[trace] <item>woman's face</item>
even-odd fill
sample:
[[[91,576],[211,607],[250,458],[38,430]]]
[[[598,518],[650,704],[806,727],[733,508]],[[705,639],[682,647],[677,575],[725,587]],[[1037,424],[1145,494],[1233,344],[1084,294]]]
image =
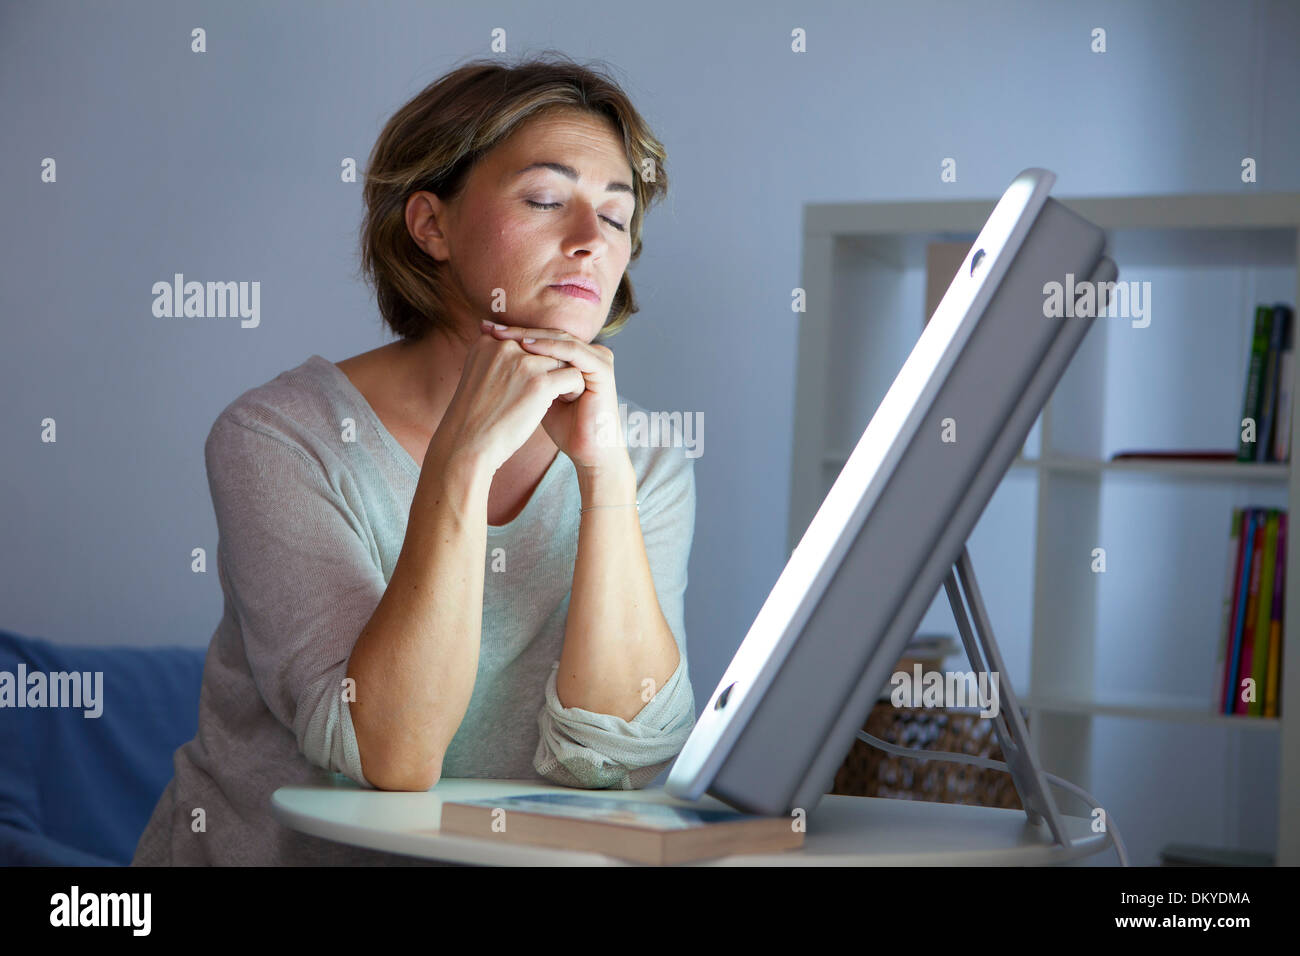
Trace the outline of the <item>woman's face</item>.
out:
[[[481,317],[506,325],[560,329],[590,343],[606,321],[616,291],[630,258],[630,225],[635,203],[632,172],[613,123],[587,114],[566,112],[537,117],[524,125],[474,166],[459,197],[448,204],[432,193],[419,193],[408,202],[407,223],[418,243],[437,260],[446,262],[476,314],[461,318],[471,335],[476,335]],[[574,296],[554,287],[575,275],[595,284],[599,299]],[[504,311],[493,311],[494,301],[504,305]]]

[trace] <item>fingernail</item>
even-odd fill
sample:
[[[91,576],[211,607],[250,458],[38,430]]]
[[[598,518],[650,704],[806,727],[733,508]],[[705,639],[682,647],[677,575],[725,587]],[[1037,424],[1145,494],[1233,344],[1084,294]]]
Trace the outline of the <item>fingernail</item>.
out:
[[[536,339],[534,338],[526,338],[522,339],[523,344],[524,343],[532,343],[536,341]]]

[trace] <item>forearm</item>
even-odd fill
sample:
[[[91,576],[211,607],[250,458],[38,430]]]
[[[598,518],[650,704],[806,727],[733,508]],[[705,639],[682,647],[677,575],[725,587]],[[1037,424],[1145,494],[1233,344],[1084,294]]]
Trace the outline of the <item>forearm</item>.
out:
[[[642,535],[637,508],[630,507],[598,507],[582,514],[565,636],[556,679],[556,691],[562,705],[632,719],[675,672],[681,655],[660,607]],[[631,505],[636,499],[636,476],[629,460],[604,469],[577,469],[583,507],[602,505]]]
[[[431,788],[440,776],[443,756],[467,709],[478,666],[483,600],[487,497],[492,478],[477,462],[448,454],[442,455],[431,445],[414,496],[403,546],[383,598],[352,649],[347,676],[355,680],[355,701],[349,706],[366,779],[381,789],[417,790]]]

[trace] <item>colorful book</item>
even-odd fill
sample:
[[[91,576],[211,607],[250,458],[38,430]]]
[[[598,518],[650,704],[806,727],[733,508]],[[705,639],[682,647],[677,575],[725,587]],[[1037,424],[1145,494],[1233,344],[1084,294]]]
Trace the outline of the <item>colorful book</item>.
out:
[[[1242,419],[1253,419],[1255,442],[1247,441],[1244,436],[1239,437],[1238,460],[1248,462],[1256,460],[1256,446],[1262,439],[1260,428],[1260,414],[1265,366],[1271,336],[1273,311],[1269,306],[1257,305],[1243,407]],[[1239,435],[1245,430],[1245,426],[1240,426]]]
[[[447,802],[442,805],[440,833],[605,854],[643,863],[661,865],[737,854],[777,852],[803,846],[804,831],[793,817],[751,815],[727,808],[693,807],[583,793],[547,792],[488,799]]]
[[[1287,525],[1287,512],[1283,511],[1279,517],[1273,605],[1269,645],[1267,678],[1263,716],[1278,717],[1278,689],[1280,681],[1280,656],[1282,637],[1285,584]]]
[[[1275,569],[1279,511],[1270,510],[1266,521],[1258,603],[1258,615],[1254,635],[1251,665],[1244,673],[1254,680],[1254,699],[1247,703],[1247,713],[1251,716],[1262,716],[1267,676],[1268,648],[1271,633],[1273,592],[1275,585]]]
[[[1221,710],[1225,714],[1233,714],[1236,696],[1235,691],[1239,669],[1241,645],[1245,619],[1253,544],[1258,518],[1258,509],[1248,508],[1245,512],[1239,564],[1240,569],[1234,593],[1233,629],[1226,665],[1226,675]]]
[[[1260,411],[1258,420],[1257,441],[1255,447],[1255,460],[1263,462],[1271,460],[1272,442],[1277,400],[1280,353],[1282,349],[1283,326],[1282,315],[1274,307],[1271,325],[1270,338],[1265,360],[1261,388]]]
[[[1233,714],[1245,716],[1248,712],[1248,704],[1243,701],[1244,681],[1252,675],[1254,636],[1258,613],[1259,595],[1265,531],[1267,522],[1267,510],[1258,509],[1252,547],[1251,566],[1245,613],[1244,626],[1239,647],[1239,657],[1236,681],[1234,687]]]
[[[1293,310],[1287,305],[1280,303],[1274,307],[1275,315],[1284,314],[1281,352],[1279,358],[1277,405],[1271,454],[1273,461],[1284,462],[1289,461],[1289,454],[1294,382],[1294,352],[1293,343],[1294,331]]]
[[[1229,670],[1224,702],[1224,714],[1235,713],[1236,691],[1239,685],[1242,647],[1246,628],[1249,593],[1256,534],[1261,525],[1259,509],[1248,507],[1245,518],[1246,528],[1242,543],[1243,551],[1241,566],[1241,575],[1238,579],[1232,641],[1229,652],[1228,665]]]
[[[1212,689],[1212,701],[1217,700],[1219,713],[1223,713],[1223,698],[1226,679],[1227,653],[1231,638],[1236,579],[1240,570],[1240,558],[1244,511],[1234,507],[1230,524],[1230,537],[1221,612],[1220,638],[1216,660],[1216,668]]]

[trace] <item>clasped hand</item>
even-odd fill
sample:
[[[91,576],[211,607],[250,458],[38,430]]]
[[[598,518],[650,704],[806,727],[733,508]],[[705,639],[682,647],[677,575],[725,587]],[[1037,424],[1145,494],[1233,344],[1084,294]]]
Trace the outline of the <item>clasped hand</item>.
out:
[[[588,343],[564,330],[510,326],[500,328],[484,319],[482,330],[500,340],[512,339],[529,353],[553,357],[578,369],[586,382],[583,392],[573,400],[563,396],[555,399],[542,419],[541,424],[557,447],[579,467],[594,468],[617,465],[627,460],[626,440],[618,413],[613,351],[604,345]]]

